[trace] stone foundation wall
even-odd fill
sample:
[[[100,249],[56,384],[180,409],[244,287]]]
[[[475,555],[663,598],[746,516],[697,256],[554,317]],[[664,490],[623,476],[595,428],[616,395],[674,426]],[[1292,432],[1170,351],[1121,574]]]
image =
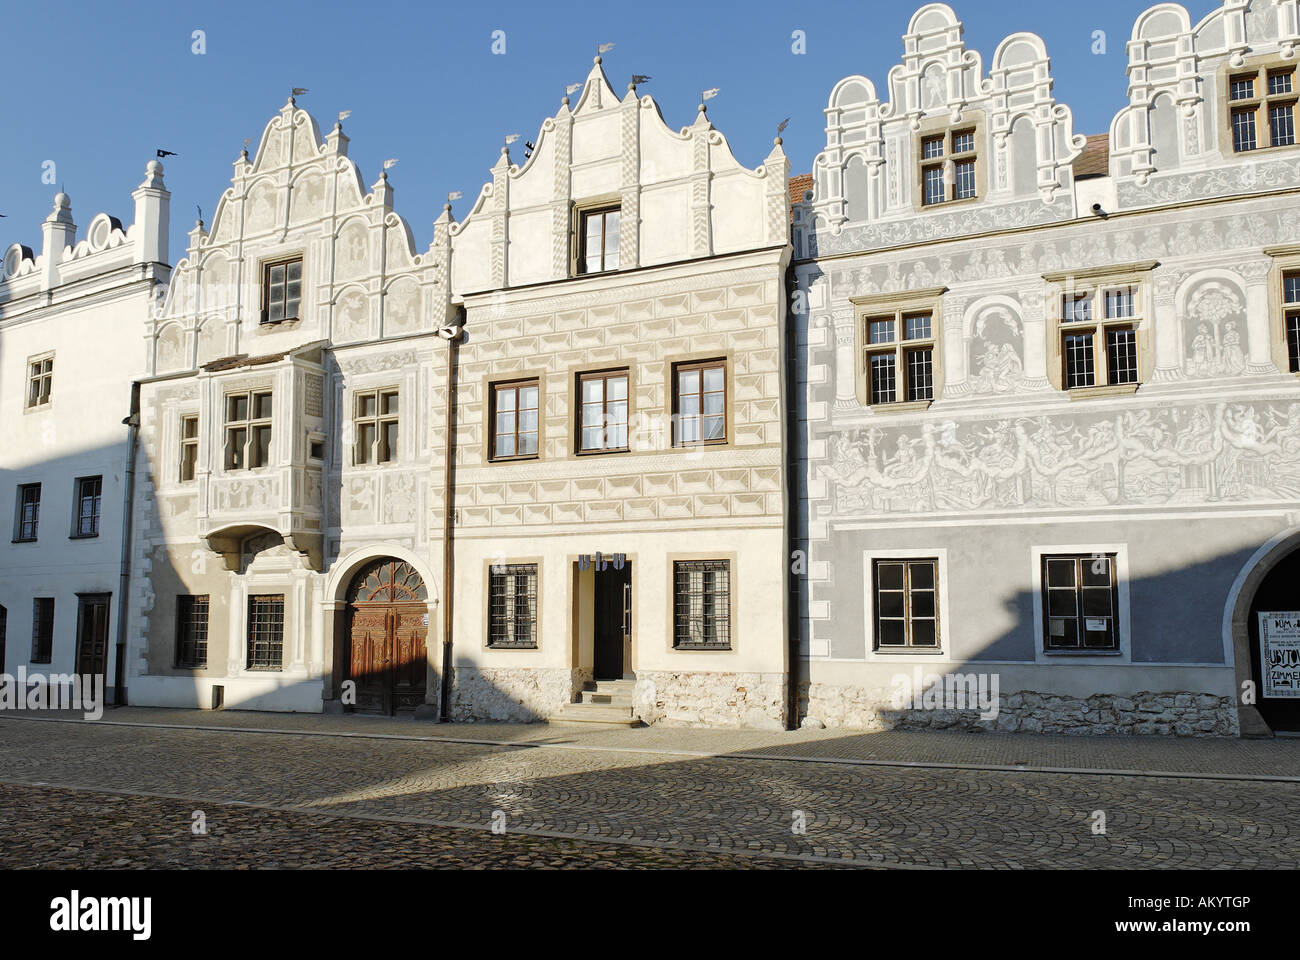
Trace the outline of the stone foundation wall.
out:
[[[720,726],[785,729],[785,674],[688,672],[655,672],[638,670],[634,698],[634,713],[642,722],[684,726]]]
[[[867,731],[898,729],[941,729],[1085,735],[1127,734],[1189,736],[1238,736],[1237,708],[1231,698],[1210,694],[1182,692],[1142,692],[1125,697],[1103,693],[1084,698],[1024,691],[999,696],[997,716],[985,718],[975,709],[897,709],[892,705],[890,689],[874,690],[817,683],[803,683],[800,690],[800,716],[804,726],[860,729]]]
[[[453,675],[451,717],[458,721],[492,721],[525,722],[542,720],[557,713],[563,706],[572,702],[590,676],[590,671],[566,668],[558,669],[481,669],[457,666]]]

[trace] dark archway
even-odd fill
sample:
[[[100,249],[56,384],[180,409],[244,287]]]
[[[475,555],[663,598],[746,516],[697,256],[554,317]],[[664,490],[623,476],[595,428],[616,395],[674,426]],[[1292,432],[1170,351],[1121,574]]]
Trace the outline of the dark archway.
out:
[[[1300,732],[1300,690],[1292,687],[1289,692],[1294,696],[1268,696],[1264,680],[1261,656],[1260,613],[1291,614],[1290,620],[1300,619],[1300,547],[1292,549],[1272,563],[1256,587],[1251,598],[1247,623],[1251,676],[1255,683],[1259,713],[1272,731]],[[1274,656],[1279,656],[1276,645],[1272,651]],[[1294,655],[1283,653],[1287,658]]]
[[[368,563],[354,575],[346,594],[348,651],[345,679],[356,683],[354,708],[358,711],[391,715],[401,711],[412,711],[425,702],[427,675],[426,649],[429,623],[427,593],[423,579],[409,562],[386,556]]]

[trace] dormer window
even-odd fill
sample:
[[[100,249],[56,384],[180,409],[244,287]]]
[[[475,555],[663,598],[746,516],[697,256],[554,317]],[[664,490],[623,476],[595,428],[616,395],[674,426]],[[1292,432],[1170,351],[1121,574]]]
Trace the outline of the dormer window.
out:
[[[920,144],[920,179],[923,207],[976,197],[978,193],[976,171],[977,157],[975,128],[955,129],[922,138]]]
[[[1294,67],[1278,68],[1265,65],[1251,72],[1231,75],[1228,80],[1228,123],[1233,151],[1238,153],[1273,147],[1292,146],[1296,144],[1295,119],[1297,96]]]
[[[618,204],[582,210],[579,215],[579,252],[577,270],[578,274],[589,274],[617,270],[619,266],[620,211]]]
[[[263,268],[263,299],[261,324],[274,324],[299,318],[301,300],[302,258],[266,263]]]

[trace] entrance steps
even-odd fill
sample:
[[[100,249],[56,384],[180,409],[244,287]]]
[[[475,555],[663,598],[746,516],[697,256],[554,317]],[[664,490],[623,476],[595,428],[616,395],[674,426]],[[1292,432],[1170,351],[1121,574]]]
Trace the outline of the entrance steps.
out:
[[[633,727],[641,724],[633,715],[633,696],[635,680],[602,680],[586,683],[578,701],[567,705],[554,715],[548,718],[548,722],[581,723]]]

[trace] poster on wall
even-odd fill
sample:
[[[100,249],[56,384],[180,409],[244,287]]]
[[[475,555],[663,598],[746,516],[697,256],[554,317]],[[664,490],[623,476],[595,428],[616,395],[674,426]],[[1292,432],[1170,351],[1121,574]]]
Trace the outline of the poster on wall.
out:
[[[1300,611],[1259,612],[1259,625],[1261,672],[1263,687],[1262,696],[1266,698],[1300,698]]]

